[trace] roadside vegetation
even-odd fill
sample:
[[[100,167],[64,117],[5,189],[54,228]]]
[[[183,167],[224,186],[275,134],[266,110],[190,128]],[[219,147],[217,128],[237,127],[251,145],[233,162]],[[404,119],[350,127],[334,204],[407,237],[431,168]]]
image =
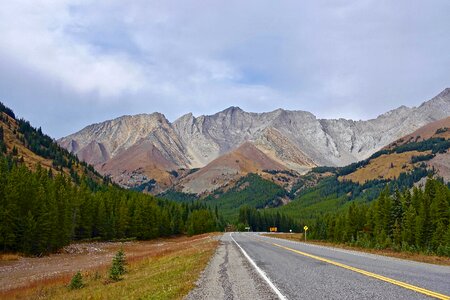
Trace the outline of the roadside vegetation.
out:
[[[90,239],[109,240],[133,238],[143,240],[183,233],[196,234],[218,230],[218,216],[206,208],[205,204],[181,204],[160,200],[151,196],[118,188],[114,186],[100,186],[97,191],[92,191],[83,180],[79,186],[73,183],[64,174],[52,175],[40,167],[34,173],[10,157],[0,157],[0,248],[6,252],[19,252],[32,255],[40,255],[54,252],[73,241]],[[193,214],[202,217],[201,222],[190,216]]]
[[[345,210],[335,213],[329,213],[317,218],[311,227],[311,238],[324,240],[367,248],[382,249],[391,249],[397,251],[417,252],[427,254],[434,254],[450,257],[450,189],[439,180],[428,178],[423,191],[415,187],[412,192],[406,189],[402,191],[396,189],[392,194],[387,187],[374,202],[367,204],[358,204],[354,202]]]
[[[282,232],[288,232],[290,228],[299,233],[305,224],[310,228],[310,237],[321,241],[379,251],[403,252],[403,255],[418,256],[425,255],[450,257],[450,193],[449,184],[444,184],[443,180],[435,176],[433,170],[428,168],[425,162],[431,159],[436,155],[448,151],[450,141],[443,138],[435,138],[428,140],[402,145],[391,149],[379,151],[366,160],[342,168],[324,167],[315,168],[312,172],[328,174],[314,186],[304,188],[297,186],[300,192],[291,192],[296,195],[289,204],[268,211],[247,207],[240,208],[239,223],[248,224],[254,230],[268,230],[268,227],[275,226]],[[376,167],[374,163],[388,155],[404,154],[410,152],[409,163],[414,166],[393,177],[368,180],[362,182],[345,179],[348,174],[354,175],[359,170]],[[418,181],[429,177],[423,189],[414,186]],[[276,216],[271,219],[266,217],[270,215]],[[383,166],[389,169],[392,165]]]
[[[138,253],[148,250],[149,244],[143,244],[137,251],[138,256],[127,256],[126,262],[126,272],[121,275],[121,280],[114,280],[110,279],[111,264],[82,271],[72,278],[66,276],[58,277],[35,283],[31,282],[25,286],[0,293],[0,298],[11,299],[136,299],[182,299],[195,285],[197,279],[214,253],[218,243],[215,234],[206,234],[190,238],[179,238],[170,240],[167,246],[165,240],[144,243],[154,243],[153,250],[142,256]],[[70,289],[70,281],[75,278],[74,288]],[[161,243],[165,243],[165,247],[157,247]]]

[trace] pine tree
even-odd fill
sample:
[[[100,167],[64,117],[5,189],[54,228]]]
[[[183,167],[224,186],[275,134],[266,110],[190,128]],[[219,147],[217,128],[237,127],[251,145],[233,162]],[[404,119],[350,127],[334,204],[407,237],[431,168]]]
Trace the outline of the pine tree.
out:
[[[125,266],[126,263],[125,259],[125,255],[124,250],[120,249],[113,258],[112,265],[109,271],[109,278],[114,281],[118,281],[122,279],[122,275],[124,275],[126,271]]]
[[[395,220],[393,227],[393,239],[392,239],[395,246],[397,247],[401,245],[402,237],[401,225],[400,224],[398,220]]]
[[[411,203],[409,207],[406,211],[403,218],[402,233],[402,239],[407,245],[412,246],[416,244],[415,237],[415,226],[416,212],[412,204]]]
[[[118,215],[117,220],[117,228],[116,233],[118,238],[122,238],[126,237],[128,233],[129,223],[129,216],[128,207],[125,199],[122,199],[117,209],[118,209],[117,214]]]
[[[435,250],[440,245],[445,243],[445,237],[447,228],[449,224],[450,218],[450,211],[449,202],[447,198],[447,189],[441,182],[436,182],[434,197],[431,204],[430,215],[431,221],[433,228],[432,245]]]
[[[84,285],[81,273],[78,271],[72,278],[70,283],[69,285],[69,289],[73,290],[76,289],[80,289],[84,287]]]
[[[37,253],[36,241],[35,236],[36,238],[36,221],[31,211],[28,211],[28,213],[24,221],[22,238],[20,250],[27,254],[30,254]]]

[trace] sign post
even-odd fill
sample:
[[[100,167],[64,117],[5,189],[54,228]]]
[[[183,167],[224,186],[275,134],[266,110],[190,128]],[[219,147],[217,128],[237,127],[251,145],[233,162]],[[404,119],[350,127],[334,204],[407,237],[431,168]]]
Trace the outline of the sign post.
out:
[[[304,229],[305,241],[306,243],[307,235],[308,225],[307,227],[305,224]]]

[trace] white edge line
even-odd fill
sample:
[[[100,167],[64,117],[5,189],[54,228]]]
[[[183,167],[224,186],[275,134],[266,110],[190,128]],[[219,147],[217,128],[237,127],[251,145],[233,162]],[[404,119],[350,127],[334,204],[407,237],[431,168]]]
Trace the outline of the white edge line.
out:
[[[278,289],[271,281],[262,269],[259,268],[242,247],[238,244],[234,238],[233,239],[232,233],[230,233],[230,237],[239,248],[244,255],[247,259],[249,261],[259,274],[268,284],[281,300],[287,300],[287,299]]]

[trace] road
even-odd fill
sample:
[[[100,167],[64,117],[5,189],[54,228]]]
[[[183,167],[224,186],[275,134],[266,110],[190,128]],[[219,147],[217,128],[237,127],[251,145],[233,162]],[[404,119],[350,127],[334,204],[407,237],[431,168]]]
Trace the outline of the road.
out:
[[[399,299],[450,299],[450,267],[427,264],[365,253],[284,240],[262,236],[256,233],[226,233],[222,238],[222,243],[198,283],[198,287],[191,292],[187,299]]]

